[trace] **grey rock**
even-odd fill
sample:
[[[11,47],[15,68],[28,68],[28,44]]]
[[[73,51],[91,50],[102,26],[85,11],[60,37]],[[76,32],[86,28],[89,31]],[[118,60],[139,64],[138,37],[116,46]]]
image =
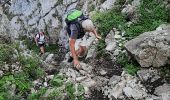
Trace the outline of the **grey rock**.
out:
[[[45,62],[49,63],[53,61],[54,59],[53,60],[54,54],[49,54],[45,60]]]
[[[106,0],[101,6],[101,11],[102,11],[105,10],[103,11],[110,9],[112,9],[113,8],[116,1],[117,0]]]
[[[54,75],[50,75],[46,76],[47,80],[52,80],[54,77]]]
[[[85,80],[80,83],[85,87],[90,87],[88,88],[93,87],[97,84],[96,81],[92,80],[94,79],[89,78]]]
[[[103,69],[102,69],[99,71],[101,75],[106,75],[107,73],[107,71]]]
[[[132,2],[132,6],[138,7],[140,5],[141,1],[142,0],[133,0]]]
[[[0,70],[0,77],[2,77],[4,73],[2,73],[4,72]]]
[[[150,78],[150,82],[153,82],[159,79],[160,78],[161,78],[159,75],[157,70],[147,69],[142,69],[144,70],[139,70],[137,73],[138,77],[139,75],[140,80],[145,82],[149,81]]]
[[[156,31],[146,32],[140,35],[134,39],[133,39],[129,41],[125,44],[125,47],[129,53],[129,54],[133,55],[133,56],[138,62],[141,66],[142,67],[148,67],[152,66],[155,67],[159,67],[163,66],[168,63],[168,59],[170,55],[170,48],[169,43],[170,39],[169,35],[170,33],[169,28],[165,28],[165,30]]]
[[[130,87],[126,87],[122,89],[124,90],[123,91],[127,97],[131,98],[131,97],[135,99],[135,100],[139,100],[143,99],[147,97],[147,93],[141,89],[135,89]]]
[[[108,84],[114,86],[119,82],[121,81],[121,76],[117,76],[115,75],[111,77]]]
[[[106,45],[106,50],[111,51],[115,49],[117,45],[116,43],[115,36],[114,38],[115,34],[113,30],[111,30],[109,34],[106,36],[105,40],[107,47]]]
[[[78,77],[77,76],[76,81],[80,82],[86,79],[88,77],[86,76],[80,76],[82,77]]]
[[[162,98],[162,100],[170,100],[170,84],[165,84],[162,86],[160,86],[156,88],[154,93]]]

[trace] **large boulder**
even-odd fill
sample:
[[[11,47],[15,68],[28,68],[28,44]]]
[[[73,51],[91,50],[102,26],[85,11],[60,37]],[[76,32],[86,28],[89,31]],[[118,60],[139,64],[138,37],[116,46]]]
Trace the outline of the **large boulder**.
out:
[[[126,43],[125,46],[126,50],[136,59],[141,66],[142,67],[149,67],[151,66],[156,67],[160,67],[165,65],[169,63],[170,61],[170,29],[170,25],[161,25],[157,30],[149,32],[146,32],[140,35],[134,39],[131,40]]]
[[[159,96],[163,98],[160,100],[170,100],[170,84],[165,84],[162,86],[160,86],[156,88],[154,93]]]

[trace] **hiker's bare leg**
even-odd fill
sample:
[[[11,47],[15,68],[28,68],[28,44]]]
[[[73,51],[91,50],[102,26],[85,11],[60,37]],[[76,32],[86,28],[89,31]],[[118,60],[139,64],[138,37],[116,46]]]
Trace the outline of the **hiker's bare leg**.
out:
[[[45,53],[44,46],[41,46],[40,49],[41,53],[44,54]]]
[[[83,56],[86,52],[86,48],[87,50],[86,46],[80,46],[78,50],[76,50],[76,55],[79,56]]]
[[[86,48],[87,50],[86,46],[80,46],[79,49],[76,50],[76,56],[83,56],[86,52]],[[72,56],[72,54],[69,55]]]

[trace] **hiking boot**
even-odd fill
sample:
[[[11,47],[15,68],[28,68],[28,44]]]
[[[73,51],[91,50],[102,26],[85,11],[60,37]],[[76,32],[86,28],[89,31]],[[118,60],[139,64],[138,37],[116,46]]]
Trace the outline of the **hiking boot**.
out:
[[[73,61],[73,57],[70,56],[67,62],[71,63]]]

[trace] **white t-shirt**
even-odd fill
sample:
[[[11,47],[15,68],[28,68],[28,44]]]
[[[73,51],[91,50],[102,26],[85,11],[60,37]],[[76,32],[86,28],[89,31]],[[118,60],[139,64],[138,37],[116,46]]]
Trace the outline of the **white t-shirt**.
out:
[[[38,44],[42,44],[45,43],[45,36],[43,35],[38,34],[37,33],[36,38],[38,38]]]

